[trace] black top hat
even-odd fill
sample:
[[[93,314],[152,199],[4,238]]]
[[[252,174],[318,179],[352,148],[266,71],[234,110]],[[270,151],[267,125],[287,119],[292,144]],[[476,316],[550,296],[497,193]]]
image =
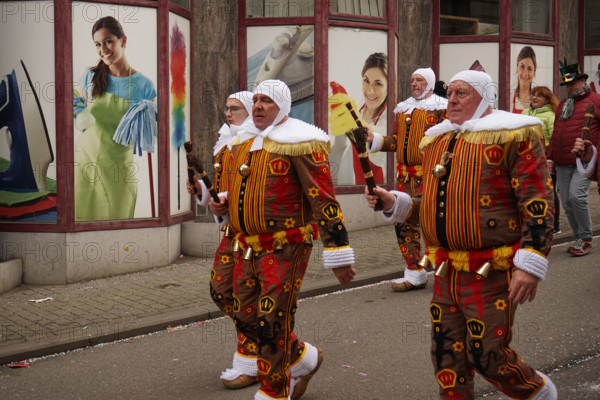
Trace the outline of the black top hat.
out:
[[[560,72],[563,80],[560,84],[562,86],[566,85],[577,80],[581,78],[587,79],[588,75],[582,73],[581,68],[579,63],[568,65],[565,57],[563,64],[559,59]]]

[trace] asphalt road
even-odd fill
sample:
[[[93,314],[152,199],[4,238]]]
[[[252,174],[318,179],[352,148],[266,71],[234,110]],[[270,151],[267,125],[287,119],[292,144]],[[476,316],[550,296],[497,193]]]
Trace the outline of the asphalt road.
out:
[[[306,299],[300,302],[296,320],[300,339],[322,347],[325,353],[324,363],[311,382],[302,400],[331,399],[359,399],[363,400],[396,399],[437,399],[437,387],[429,355],[429,332],[431,325],[427,310],[432,291],[432,275],[426,290],[401,294],[391,292],[387,282]],[[29,367],[17,369],[0,366],[0,399],[225,399],[252,399],[257,386],[235,391],[225,390],[218,378],[221,370],[230,366],[235,346],[235,334],[230,319],[220,318],[109,344],[32,360]],[[558,245],[550,253],[550,270],[545,281],[540,284],[536,300],[518,308],[512,346],[528,363],[550,375],[558,389],[560,399],[600,399],[600,264],[595,253],[587,257],[573,258],[565,253],[566,245]],[[478,397],[489,399],[505,398],[479,377],[476,382]]]

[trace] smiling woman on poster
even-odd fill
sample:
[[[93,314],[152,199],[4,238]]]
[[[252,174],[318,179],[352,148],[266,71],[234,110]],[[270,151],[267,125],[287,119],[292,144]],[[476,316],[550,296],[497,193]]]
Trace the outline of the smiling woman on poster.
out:
[[[363,126],[370,126],[372,130],[387,131],[387,115],[386,111],[388,87],[388,59],[385,53],[377,52],[369,55],[365,61],[361,73],[361,92],[365,101],[358,110]],[[352,168],[354,178],[352,184],[366,184],[357,151],[351,146],[350,141],[343,136],[346,132],[357,126],[347,109],[343,104],[350,101],[356,112],[356,103],[346,92],[345,88],[337,82],[330,82],[333,94],[329,100],[330,117],[329,115],[330,133],[336,137],[331,150],[344,158],[352,154]],[[369,163],[376,183],[383,184],[385,179],[385,163],[387,158],[385,153],[369,153]],[[347,169],[345,160],[340,159],[338,163],[342,169]],[[335,154],[331,159],[336,160]]]
[[[82,92],[74,94],[74,111],[75,125],[82,133],[75,144],[74,158],[75,162],[75,221],[85,221],[134,218],[137,196],[138,167],[133,158],[133,154],[137,149],[126,141],[126,145],[117,142],[115,133],[121,122],[131,122],[131,110],[152,110],[154,105],[146,105],[155,100],[157,94],[153,84],[149,79],[130,65],[125,54],[127,38],[120,23],[114,17],[108,16],[97,20],[92,29],[92,38],[100,59],[96,65],[86,70],[80,81]]]
[[[533,80],[535,78],[537,69],[537,62],[535,52],[531,46],[524,46],[520,51],[517,57],[517,86],[511,98],[511,112],[519,114],[524,110],[529,107],[531,100],[531,92]]]

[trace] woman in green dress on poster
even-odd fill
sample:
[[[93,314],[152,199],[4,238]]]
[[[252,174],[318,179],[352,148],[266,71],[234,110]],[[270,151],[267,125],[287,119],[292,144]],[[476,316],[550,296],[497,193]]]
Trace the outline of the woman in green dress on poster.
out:
[[[75,221],[89,221],[115,219],[129,219],[134,217],[137,195],[137,184],[139,177],[139,167],[133,158],[134,146],[121,144],[114,141],[113,137],[123,117],[131,107],[143,101],[155,101],[157,94],[153,83],[140,72],[131,67],[125,55],[127,40],[121,25],[115,18],[108,16],[97,20],[92,29],[92,37],[100,59],[96,66],[86,70],[80,82],[82,93],[74,93],[74,115],[76,128],[82,132],[75,144],[74,154],[75,168]]]

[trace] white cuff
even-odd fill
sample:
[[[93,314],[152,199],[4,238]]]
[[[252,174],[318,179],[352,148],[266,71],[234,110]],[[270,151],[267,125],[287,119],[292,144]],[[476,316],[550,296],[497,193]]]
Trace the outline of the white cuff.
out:
[[[230,223],[229,215],[227,214],[223,215],[225,216],[220,217],[221,219],[221,221],[219,221],[219,216],[213,215],[214,218],[216,223],[220,226],[222,226]]]
[[[382,146],[383,142],[383,136],[375,132],[373,132],[374,137],[372,143],[368,143],[368,145],[367,149],[369,153],[375,153],[381,151]]]
[[[232,381],[242,375],[255,376],[257,375],[257,356],[241,356],[237,351],[234,355],[232,368],[226,370],[221,374],[220,378],[225,380]]]
[[[427,273],[424,269],[417,271],[406,268],[404,271],[404,277],[405,277],[407,281],[416,286],[420,285],[426,282],[428,277]]]
[[[200,181],[201,191],[200,193],[195,195],[196,201],[196,203],[202,206],[207,206],[210,198],[211,197],[209,192],[205,184],[201,179]]]
[[[340,249],[338,248],[324,248],[323,253],[323,257],[324,267],[327,269],[331,269],[344,266],[353,265],[355,261],[353,249],[349,247]]]
[[[389,191],[395,197],[395,201],[394,205],[391,209],[383,211],[382,216],[385,222],[396,222],[401,223],[405,221],[412,208],[412,200],[411,196],[406,193],[401,192],[397,191]]]
[[[593,155],[590,161],[584,166],[583,162],[580,158],[576,158],[577,169],[579,173],[589,179],[593,174],[596,168],[596,163],[598,156],[598,152],[595,146],[592,146],[593,151]]]
[[[290,367],[290,374],[292,378],[295,378],[307,375],[315,368],[318,362],[318,351],[316,347],[307,342],[304,342],[305,346],[304,351],[301,358],[297,360],[295,364]]]
[[[519,269],[537,277],[541,280],[544,280],[547,270],[548,264],[548,260],[544,257],[532,252],[525,249],[518,249],[513,259],[514,265]]]

